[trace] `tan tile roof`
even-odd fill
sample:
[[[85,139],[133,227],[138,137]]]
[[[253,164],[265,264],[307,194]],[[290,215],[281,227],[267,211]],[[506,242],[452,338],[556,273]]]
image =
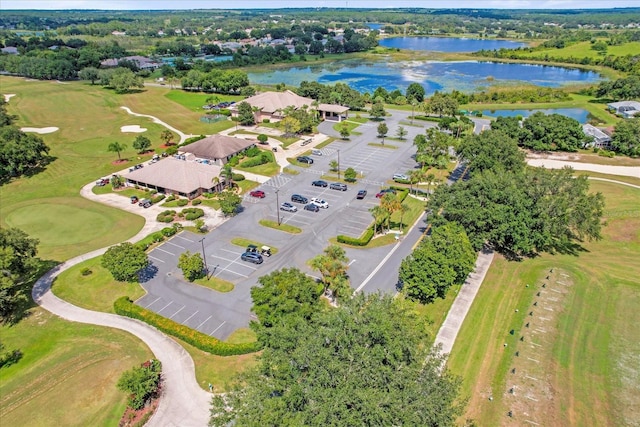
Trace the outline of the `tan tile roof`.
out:
[[[255,141],[215,134],[193,143],[180,148],[180,151],[190,153],[199,158],[214,160],[219,159],[224,159],[241,151],[255,144]]]
[[[318,106],[318,110],[321,111],[331,112],[340,114],[345,112],[349,110],[349,107],[339,105],[335,104],[319,104]]]
[[[283,110],[287,107],[292,106],[296,109],[301,108],[304,104],[311,108],[314,99],[302,97],[289,90],[282,92],[264,92],[246,99],[244,100],[254,107],[259,108],[262,112],[269,113],[273,113],[280,110]]]
[[[125,174],[124,177],[135,181],[183,193],[190,193],[200,188],[213,188],[213,178],[219,177],[221,170],[220,166],[212,165],[207,165],[195,162],[180,160],[173,158],[168,158],[155,163]]]

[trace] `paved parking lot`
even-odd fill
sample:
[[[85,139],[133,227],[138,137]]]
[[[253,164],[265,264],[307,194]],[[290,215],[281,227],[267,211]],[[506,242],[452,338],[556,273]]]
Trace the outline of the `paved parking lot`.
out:
[[[269,179],[257,188],[265,192],[266,197],[262,199],[246,196],[243,200],[243,212],[204,236],[188,232],[182,232],[152,250],[148,256],[153,264],[152,278],[142,284],[148,293],[136,303],[166,317],[220,339],[225,339],[236,329],[247,326],[251,318],[250,288],[256,284],[259,277],[284,267],[297,267],[309,275],[318,275],[308,267],[308,260],[322,252],[330,238],[340,234],[359,237],[373,221],[370,209],[380,203],[374,196],[380,189],[390,184],[393,173],[404,173],[417,165],[411,157],[415,150],[411,143],[414,135],[408,135],[406,142],[389,141],[396,149],[373,147],[370,142],[378,143],[376,127],[369,125],[357,129],[363,133],[348,142],[336,141],[321,149],[322,155],[313,155],[314,164],[307,167],[295,167],[301,172],[297,175],[280,174]],[[214,276],[233,283],[236,287],[230,293],[220,293],[186,282],[177,266],[177,259],[185,250],[194,253],[205,252],[209,272]],[[376,271],[390,249],[385,247],[362,251],[347,249],[350,259],[349,273],[354,287],[358,287]],[[340,155],[340,170],[352,167],[358,172],[357,183],[349,184],[347,191],[332,190],[328,187],[315,187],[310,184],[329,170],[329,163]],[[249,239],[278,248],[278,253],[259,265],[242,261],[240,257],[244,249],[231,244],[231,240],[237,237]],[[317,212],[305,211],[303,204],[293,203],[298,209],[297,213],[278,210],[282,202],[291,202],[291,194],[300,194],[309,199],[313,197],[324,199],[330,206]],[[278,220],[302,229],[302,234],[293,235],[258,225],[261,219]],[[393,289],[395,282],[390,278],[388,283],[368,285],[372,293],[378,289]],[[363,200],[356,200],[357,191],[362,189],[368,192]],[[406,129],[413,133],[424,132],[424,128]]]

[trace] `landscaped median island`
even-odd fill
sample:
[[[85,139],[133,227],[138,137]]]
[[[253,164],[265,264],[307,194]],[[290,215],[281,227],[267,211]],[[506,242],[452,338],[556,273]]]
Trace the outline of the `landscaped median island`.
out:
[[[302,229],[288,224],[283,223],[279,224],[275,221],[262,219],[259,222],[260,225],[278,230],[286,232],[292,234],[298,234],[302,232]]]

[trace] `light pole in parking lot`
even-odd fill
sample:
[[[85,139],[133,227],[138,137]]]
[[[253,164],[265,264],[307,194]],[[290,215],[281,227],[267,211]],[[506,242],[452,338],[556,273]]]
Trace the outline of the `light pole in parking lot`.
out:
[[[277,215],[277,219],[278,225],[281,225],[280,216],[280,209],[278,193],[279,193],[279,189],[277,189],[275,190],[276,198],[276,203]]]
[[[338,148],[337,152],[338,156],[337,162],[338,160],[338,180],[340,180],[340,151]]]
[[[206,256],[204,247],[204,243],[205,238],[204,237],[198,241],[202,244],[202,246],[203,262],[204,260],[205,269],[205,273],[208,279],[208,268]]]

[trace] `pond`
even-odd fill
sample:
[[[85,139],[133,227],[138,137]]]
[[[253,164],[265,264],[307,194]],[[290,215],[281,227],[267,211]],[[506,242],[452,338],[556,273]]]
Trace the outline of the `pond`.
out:
[[[454,89],[467,92],[485,90],[496,84],[517,84],[528,83],[542,86],[557,87],[567,84],[580,84],[597,82],[602,79],[597,73],[583,70],[550,66],[508,63],[469,61],[442,62],[434,61],[412,61],[408,62],[364,61],[359,59],[312,65],[302,67],[298,66],[282,68],[261,72],[247,73],[251,84],[263,84],[272,85],[283,83],[298,87],[302,81],[315,81],[325,84],[345,83],[359,91],[373,93],[379,85],[390,91],[398,89],[404,93],[409,84],[416,82],[422,84],[428,96],[437,90],[449,92]]]
[[[537,112],[541,112],[548,115],[551,114],[560,114],[574,119],[583,124],[587,122],[590,117],[590,113],[586,110],[577,108],[559,108],[557,109],[536,109],[526,110],[522,109],[510,110],[481,110],[483,116],[487,116],[496,117],[500,116],[511,117],[521,116],[525,118]]]
[[[452,52],[473,52],[481,50],[491,50],[504,48],[509,49],[513,49],[527,46],[527,43],[504,40],[486,39],[456,38],[434,37],[394,37],[381,39],[378,44],[383,47],[423,51]]]

